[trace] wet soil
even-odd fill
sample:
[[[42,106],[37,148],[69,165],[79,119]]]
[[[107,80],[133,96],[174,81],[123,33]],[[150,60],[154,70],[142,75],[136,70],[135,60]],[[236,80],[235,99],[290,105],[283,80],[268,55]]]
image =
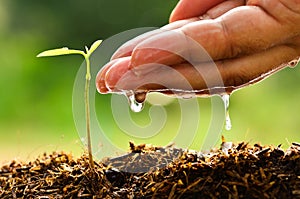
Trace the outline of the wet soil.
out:
[[[130,153],[116,158],[95,162],[95,168],[91,169],[86,155],[76,159],[64,152],[48,154],[43,154],[34,161],[25,163],[13,161],[9,164],[2,166],[0,170],[0,198],[56,198],[165,198],[169,199],[174,198],[252,198],[300,198],[300,144],[294,143],[285,151],[279,146],[275,147],[271,146],[251,145],[244,143],[233,144],[229,142],[223,142],[220,148],[214,149],[206,154],[195,151],[179,149],[171,146],[163,147],[130,144]]]

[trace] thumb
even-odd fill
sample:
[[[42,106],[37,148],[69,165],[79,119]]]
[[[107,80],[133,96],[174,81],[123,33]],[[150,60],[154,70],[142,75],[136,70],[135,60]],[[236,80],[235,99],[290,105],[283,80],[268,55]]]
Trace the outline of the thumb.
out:
[[[202,16],[204,14],[210,9],[220,3],[226,1],[224,0],[181,0],[176,6],[170,16],[169,22],[171,23],[172,22],[184,19],[188,19],[189,18]]]

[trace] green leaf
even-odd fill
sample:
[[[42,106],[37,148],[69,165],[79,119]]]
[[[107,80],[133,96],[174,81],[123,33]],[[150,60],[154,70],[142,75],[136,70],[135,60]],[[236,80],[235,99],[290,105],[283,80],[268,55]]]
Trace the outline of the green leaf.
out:
[[[62,48],[49,50],[42,52],[41,53],[37,55],[37,57],[41,57],[54,56],[64,55],[71,54],[79,54],[84,55],[84,52],[79,50],[73,50],[66,47],[64,47]]]
[[[97,49],[102,42],[102,40],[98,40],[94,42],[91,46],[89,52],[91,54]]]

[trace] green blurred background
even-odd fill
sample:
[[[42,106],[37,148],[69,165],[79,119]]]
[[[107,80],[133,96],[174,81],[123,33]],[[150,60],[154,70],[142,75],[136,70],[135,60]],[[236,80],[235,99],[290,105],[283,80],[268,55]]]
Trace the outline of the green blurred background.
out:
[[[36,58],[37,54],[43,50],[66,46],[77,49],[82,49],[85,45],[89,46],[95,40],[108,38],[113,35],[129,29],[141,27],[158,27],[167,23],[169,14],[178,1],[176,0],[163,1],[159,0],[112,0],[108,1],[100,0],[75,1],[67,0],[38,1],[30,0],[24,1],[10,0],[0,0],[0,65],[0,163],[16,158],[25,160],[34,158],[39,154],[56,150],[62,150],[71,152],[75,155],[79,155],[84,151],[73,122],[72,107],[72,90],[75,77],[82,60],[80,56],[65,56],[50,58]],[[223,134],[228,141],[245,141],[276,145],[283,144],[286,148],[292,141],[300,141],[300,103],[299,105],[300,91],[298,87],[300,80],[299,67],[294,69],[288,68],[274,75],[261,83],[236,92],[231,97],[230,112],[233,126],[231,131],[224,131]],[[199,99],[202,112],[198,138],[200,139],[203,126],[208,126],[210,117],[210,99]],[[144,113],[131,115],[142,124],[147,124],[149,120],[147,113],[148,105]],[[176,101],[165,107],[174,117],[179,113]],[[97,94],[97,104],[109,105],[111,96],[101,96]],[[113,120],[107,119],[106,126],[112,137],[118,129],[115,124],[110,124]],[[106,109],[100,114],[109,115],[110,110]],[[168,127],[167,131],[172,131],[172,127]]]

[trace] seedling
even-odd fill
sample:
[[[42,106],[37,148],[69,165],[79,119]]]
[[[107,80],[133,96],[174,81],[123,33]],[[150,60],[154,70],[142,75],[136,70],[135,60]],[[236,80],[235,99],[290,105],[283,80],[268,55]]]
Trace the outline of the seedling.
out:
[[[90,61],[89,59],[91,55],[98,47],[101,44],[102,40],[96,40],[91,46],[89,50],[85,45],[85,52],[80,50],[68,49],[70,48],[65,47],[57,49],[48,50],[41,53],[36,56],[38,57],[42,57],[55,56],[73,54],[79,54],[83,56],[85,60],[86,64],[85,90],[84,91],[86,120],[86,128],[87,142],[89,158],[90,167],[94,170],[94,164],[92,154],[91,138],[90,127],[90,117],[89,96],[89,91],[91,75],[90,70]]]

